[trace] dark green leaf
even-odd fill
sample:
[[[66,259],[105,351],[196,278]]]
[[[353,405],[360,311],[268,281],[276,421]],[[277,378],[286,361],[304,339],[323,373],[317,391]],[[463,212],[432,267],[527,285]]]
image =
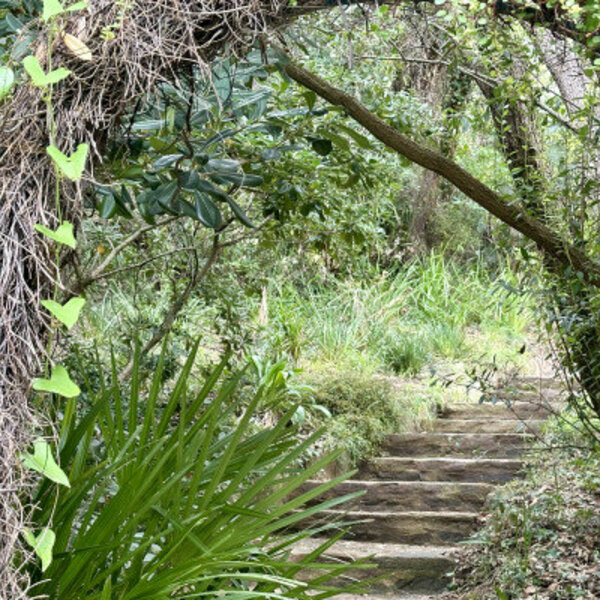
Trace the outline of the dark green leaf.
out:
[[[248,227],[255,228],[255,226],[249,219],[243,210],[232,198],[228,198],[228,202],[234,214],[238,220]]]
[[[211,175],[211,177],[215,182],[223,184],[229,183],[240,186],[256,187],[261,185],[264,183],[264,179],[259,175],[240,173],[220,173]]]
[[[207,227],[217,230],[222,226],[222,219],[221,214],[218,208],[210,198],[205,194],[196,191],[195,196],[195,211],[197,219]]]
[[[333,148],[333,145],[330,139],[313,139],[311,141],[311,145],[314,151],[318,154],[322,156],[326,156],[330,154]]]

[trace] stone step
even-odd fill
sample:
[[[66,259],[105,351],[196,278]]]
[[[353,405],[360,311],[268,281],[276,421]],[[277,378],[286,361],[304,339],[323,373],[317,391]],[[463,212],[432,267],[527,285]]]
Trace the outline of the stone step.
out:
[[[471,512],[429,511],[423,512],[415,511],[399,512],[395,511],[385,512],[375,512],[352,510],[324,510],[300,522],[297,526],[302,529],[337,522],[343,524],[352,523],[344,537],[356,541],[366,541],[410,545],[443,545],[452,544],[466,539],[476,528],[478,521],[478,513]]]
[[[502,402],[490,403],[492,402],[476,403],[457,403],[446,406],[442,411],[441,417],[453,419],[483,419],[487,418],[496,419],[544,419],[555,412],[560,411],[560,405],[555,404],[532,402],[519,402],[506,403]]]
[[[366,480],[422,481],[487,483],[498,484],[505,483],[518,476],[523,464],[521,460],[515,459],[469,458],[413,458],[379,457],[371,460],[360,467],[357,479]]]
[[[391,456],[404,457],[451,457],[469,457],[482,456],[500,458],[507,458],[519,456],[526,450],[529,442],[534,439],[532,435],[524,434],[498,433],[426,433],[402,434],[394,434],[386,436],[383,445],[383,450]]]
[[[544,421],[540,420],[498,419],[464,419],[443,418],[434,420],[434,432],[447,433],[526,433],[539,434]]]
[[[472,512],[480,510],[490,492],[494,489],[493,485],[482,483],[387,481],[370,481],[348,480],[339,484],[316,499],[312,503],[322,501],[358,491],[365,491],[363,495],[339,506],[345,510],[378,511],[456,511],[460,510]],[[308,481],[297,492],[303,493],[321,484],[321,481]]]
[[[335,596],[336,600],[435,600],[441,596],[438,595],[433,596],[429,594],[425,595],[418,593],[399,591],[388,595],[362,594],[338,594]]]
[[[367,558],[369,563],[376,563],[376,567],[372,569],[356,569],[347,574],[356,580],[378,579],[368,587],[373,594],[391,594],[409,598],[411,594],[434,592],[443,590],[448,580],[448,573],[454,569],[454,562],[449,556],[452,546],[417,546],[340,540],[333,545],[319,561],[327,559],[337,562],[357,560]],[[323,540],[308,540],[301,541],[295,548],[291,558],[304,556],[314,550]],[[347,596],[348,600],[353,597],[358,600],[361,596],[353,594]],[[362,596],[365,600],[373,596]]]
[[[565,386],[563,382],[559,378],[543,376],[522,376],[517,379],[513,387],[519,387],[524,389],[547,390],[560,391],[564,390]]]

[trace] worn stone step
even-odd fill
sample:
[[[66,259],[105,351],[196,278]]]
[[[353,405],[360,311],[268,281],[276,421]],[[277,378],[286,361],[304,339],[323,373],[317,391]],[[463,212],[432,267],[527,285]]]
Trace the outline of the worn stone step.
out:
[[[509,386],[526,389],[532,389],[545,391],[547,390],[560,391],[564,390],[565,386],[563,382],[559,378],[543,376],[523,376],[518,378],[517,378],[513,384],[509,384]]]
[[[528,434],[493,433],[427,433],[397,434],[386,435],[383,445],[383,450],[391,456],[406,457],[427,457],[446,456],[467,457],[482,456],[504,458],[519,456],[526,450],[529,443],[534,437]]]
[[[375,582],[369,585],[370,592],[376,594],[411,594],[434,592],[443,590],[449,580],[448,573],[454,569],[454,562],[449,556],[452,550],[452,546],[419,546],[340,540],[333,545],[323,558],[337,562],[350,561],[367,558],[369,562],[378,565],[372,569],[356,569],[349,572],[348,577],[358,580],[377,578]],[[304,556],[316,548],[324,540],[314,540],[308,539],[300,542],[295,548],[292,558]],[[348,599],[360,597],[360,595],[347,595]],[[412,597],[403,595],[399,597]],[[371,598],[370,595],[363,598]]]
[[[471,512],[429,511],[424,512],[414,511],[401,512],[397,511],[383,512],[374,512],[351,510],[324,510],[302,521],[298,526],[304,528],[332,522],[352,523],[345,537],[357,541],[366,541],[412,545],[441,545],[452,544],[465,539],[475,530],[478,520],[478,513]]]
[[[348,480],[339,484],[313,501],[313,503],[359,491],[365,491],[363,495],[340,506],[340,508],[367,511],[437,511],[479,511],[489,493],[494,489],[493,485],[482,483],[387,481],[370,481]],[[297,492],[302,493],[320,485],[321,481],[308,481]]]
[[[372,480],[418,481],[477,482],[497,484],[505,483],[518,476],[523,464],[520,459],[460,458],[417,458],[377,457],[360,466],[357,479]]]
[[[560,410],[560,406],[555,404],[532,402],[514,402],[506,403],[501,401],[494,403],[489,402],[479,403],[457,403],[446,406],[442,411],[441,418],[462,419],[483,419],[487,418],[496,419],[545,419],[550,415]]]
[[[498,419],[465,419],[441,418],[434,421],[433,428],[435,432],[446,433],[526,433],[539,434],[544,421],[540,420]]]
[[[435,600],[440,597],[438,595],[433,596],[430,594],[424,595],[420,593],[415,593],[408,591],[398,591],[391,594],[384,595],[368,594],[339,594],[335,596],[336,600]]]
[[[401,590],[394,591],[391,593],[382,593],[374,594],[370,593],[364,594],[349,594],[347,593],[335,595],[335,600],[442,600],[444,596],[443,597],[444,588],[437,590],[433,590],[428,593],[424,593]]]

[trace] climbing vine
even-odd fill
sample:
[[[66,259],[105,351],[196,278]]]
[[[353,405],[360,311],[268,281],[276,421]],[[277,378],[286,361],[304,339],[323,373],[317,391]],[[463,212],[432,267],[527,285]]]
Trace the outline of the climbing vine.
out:
[[[89,50],[72,35],[61,34],[60,16],[83,10],[87,7],[87,2],[80,2],[64,7],[59,0],[44,0],[42,19],[49,24],[47,43],[47,73],[43,69],[37,57],[31,54],[23,59],[22,64],[31,81],[31,85],[41,88],[47,116],[47,131],[49,142],[46,152],[53,163],[55,171],[55,206],[60,225],[54,230],[38,223],[35,230],[55,243],[55,267],[59,273],[62,247],[76,248],[72,222],[61,219],[61,182],[65,178],[75,183],[80,181],[84,172],[89,148],[87,144],[80,144],[72,155],[66,155],[56,147],[56,128],[53,103],[53,85],[70,76],[71,72],[64,68],[52,69],[52,51],[58,35],[72,52],[79,53],[82,60],[89,60]],[[51,364],[51,354],[55,330],[63,326],[69,329],[76,324],[86,300],[80,296],[70,298],[64,305],[59,302],[59,284],[55,282],[51,299],[42,300],[41,304],[53,318],[48,340],[48,356],[43,377],[32,379],[32,390],[68,399],[64,414],[63,428],[67,427],[75,410],[75,401],[80,393],[80,388],[71,378],[66,368],[59,364]],[[51,481],[59,485],[70,486],[69,479],[54,459],[51,447],[44,439],[40,438],[33,443],[33,453],[22,453],[22,460],[25,467],[40,473]],[[56,536],[49,523],[41,524],[39,534],[28,528],[23,529],[24,538],[41,561],[41,568],[43,572],[51,565],[53,548]],[[0,97],[10,91],[14,81],[13,71],[4,67],[0,75]]]

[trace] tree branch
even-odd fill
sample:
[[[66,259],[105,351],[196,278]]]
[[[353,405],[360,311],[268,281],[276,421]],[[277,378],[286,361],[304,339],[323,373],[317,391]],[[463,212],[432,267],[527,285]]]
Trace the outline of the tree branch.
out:
[[[175,301],[169,309],[157,331],[141,350],[141,355],[145,355],[159,343],[169,332],[176,318],[185,305],[188,299],[198,284],[206,275],[217,258],[220,249],[219,240],[219,235],[218,233],[213,236],[213,242],[211,250],[200,271],[196,268],[184,291]],[[134,363],[133,357],[118,377],[120,381],[124,381],[131,373]]]
[[[88,275],[79,281],[74,289],[74,294],[79,294],[87,287],[94,282],[112,275],[124,269],[117,269],[107,273],[103,273],[118,254],[150,230],[166,225],[180,217],[173,216],[153,225],[148,225],[137,230],[116,246],[98,266]]]
[[[539,249],[545,251],[565,267],[572,267],[583,274],[586,280],[600,288],[600,266],[580,250],[567,242],[557,233],[529,215],[517,205],[505,202],[499,195],[456,163],[440,154],[417,143],[400,133],[361,104],[354,97],[335,87],[311,72],[291,62],[285,66],[286,73],[297,82],[332,104],[343,107],[352,118],[388,147],[415,163],[440,175],[491,214],[536,243]]]

